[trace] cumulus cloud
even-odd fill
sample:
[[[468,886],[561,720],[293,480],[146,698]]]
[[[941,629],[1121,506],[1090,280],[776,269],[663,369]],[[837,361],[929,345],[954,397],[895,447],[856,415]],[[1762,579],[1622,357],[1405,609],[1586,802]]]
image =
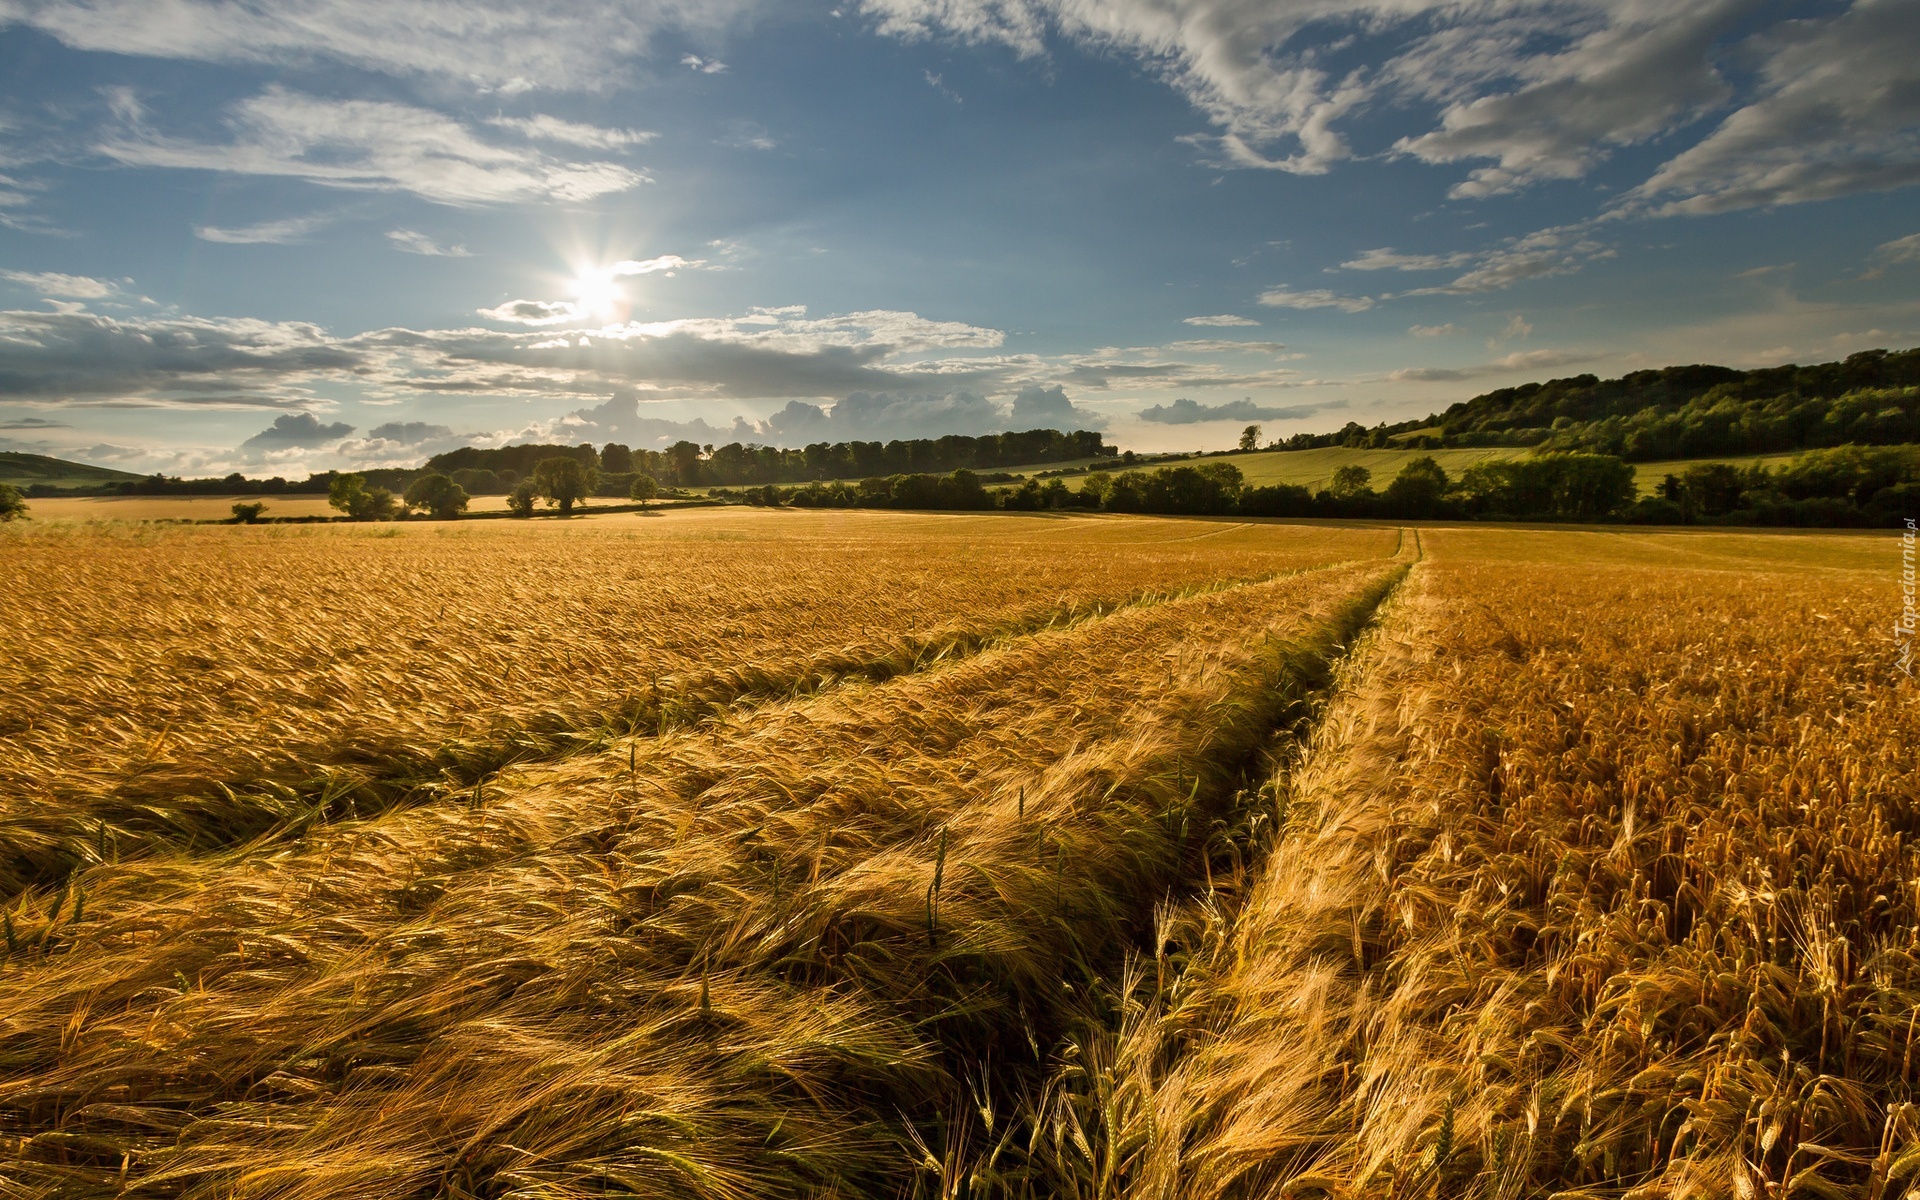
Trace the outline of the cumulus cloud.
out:
[[[1296,290],[1282,286],[1263,292],[1257,299],[1261,305],[1294,309],[1309,309],[1332,308],[1351,313],[1366,311],[1374,306],[1375,302],[1371,297],[1341,295],[1325,289]]]
[[[309,412],[283,414],[276,418],[272,425],[242,442],[239,448],[243,451],[264,451],[315,448],[344,438],[353,432],[354,426],[344,423],[322,423]]]
[[[611,3],[606,0],[548,0],[534,7],[516,0],[304,0],[300,4],[193,0],[14,0],[0,7],[0,25],[27,24],[73,48],[139,56],[215,62],[304,64],[320,57],[387,74],[439,76],[512,94],[533,89],[596,89],[623,79],[628,61],[646,52],[661,32],[708,34],[724,30],[753,5],[751,0],[706,0],[692,5],[666,0]]]
[[[730,425],[715,425],[701,418],[682,420],[644,415],[636,393],[618,393],[603,404],[578,410],[550,426],[549,435],[575,439],[619,441],[655,449],[683,439],[705,444],[736,441],[793,447],[823,441],[908,439],[961,434],[972,436],[1034,426],[1011,421],[1008,410],[970,389],[959,389],[943,392],[854,392],[828,406],[795,399],[762,421],[735,416]]]
[[[1288,406],[1268,406],[1256,404],[1248,399],[1216,405],[1204,405],[1187,398],[1179,398],[1169,404],[1149,406],[1138,414],[1141,420],[1157,424],[1184,425],[1216,421],[1246,422],[1251,421],[1297,419],[1313,415],[1325,409],[1342,406],[1337,403]]]
[[[647,181],[646,176],[613,162],[563,162],[531,149],[505,147],[482,141],[458,121],[432,110],[383,101],[318,99],[275,86],[232,107],[227,122],[234,136],[223,144],[167,136],[150,128],[139,110],[123,102],[121,124],[94,147],[103,155],[126,165],[220,171],[251,175],[292,177],[335,188],[408,192],[438,203],[467,204],[524,201],[579,201],[631,189]]]
[[[1061,385],[1045,387],[1036,384],[1025,387],[1015,396],[1008,419],[1008,427],[1017,430],[1051,428],[1063,430],[1082,429],[1102,429],[1106,427],[1106,419],[1094,411],[1072,404]]]
[[[588,316],[580,306],[570,302],[541,301],[517,299],[493,307],[476,310],[478,315],[495,321],[533,326],[543,326],[582,321]]]
[[[120,289],[115,283],[86,276],[49,272],[29,272],[0,269],[0,276],[42,296],[81,300],[108,298],[118,294]]]
[[[1221,314],[1217,315],[1189,317],[1184,319],[1183,323],[1194,326],[1211,327],[1244,327],[1259,326],[1259,321],[1231,314]]]
[[[423,233],[408,229],[396,229],[387,232],[386,236],[403,252],[424,256],[447,257],[469,257],[472,253],[463,245],[443,245]]]
[[[1387,379],[1398,382],[1460,381],[1527,371],[1545,370],[1593,361],[1597,355],[1576,351],[1539,350],[1513,353],[1493,361],[1460,368],[1423,367],[1397,370],[1389,373]]]
[[[488,124],[518,132],[530,139],[564,143],[590,149],[613,150],[649,142],[658,137],[655,132],[620,128],[607,128],[573,122],[547,115],[537,115],[529,117],[497,116],[488,120]]]
[[[195,236],[204,241],[222,244],[286,244],[300,241],[308,234],[329,223],[333,218],[324,214],[261,222],[246,226],[232,227],[199,226],[195,230]]]

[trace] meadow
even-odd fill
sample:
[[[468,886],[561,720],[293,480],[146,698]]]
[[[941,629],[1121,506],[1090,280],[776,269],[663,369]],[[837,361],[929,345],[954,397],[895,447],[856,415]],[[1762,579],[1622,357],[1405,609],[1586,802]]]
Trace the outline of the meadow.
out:
[[[1899,542],[1887,537],[1284,524],[1107,516],[963,516],[722,509],[561,522],[274,527],[44,525],[0,531],[8,656],[0,660],[0,1196],[661,1197],[1903,1196],[1920,1181],[1912,1014],[1920,1004],[1916,688],[1893,664]]]

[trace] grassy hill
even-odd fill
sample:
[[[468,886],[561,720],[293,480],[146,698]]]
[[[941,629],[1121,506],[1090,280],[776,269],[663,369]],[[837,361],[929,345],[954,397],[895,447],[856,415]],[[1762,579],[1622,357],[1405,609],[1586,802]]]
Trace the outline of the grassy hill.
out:
[[[139,474],[67,461],[42,455],[14,452],[0,452],[0,481],[23,489],[38,484],[59,487],[94,487],[141,479]]]

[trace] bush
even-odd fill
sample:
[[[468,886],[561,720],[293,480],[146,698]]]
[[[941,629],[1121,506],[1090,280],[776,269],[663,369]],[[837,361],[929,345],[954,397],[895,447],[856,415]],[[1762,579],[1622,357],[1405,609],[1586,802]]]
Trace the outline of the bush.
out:
[[[517,517],[531,517],[534,506],[541,493],[535,482],[529,479],[520,481],[509,494],[507,503],[510,512]]]
[[[263,502],[236,502],[231,507],[232,519],[234,523],[249,524],[257,523],[268,506]]]
[[[429,473],[415,480],[408,488],[404,497],[404,503],[409,508],[423,509],[437,519],[452,519],[458,517],[468,507],[469,497],[464,488],[444,474]]]
[[[658,496],[660,491],[658,483],[652,476],[643,473],[635,475],[629,487],[629,498],[640,503],[643,508]]]
[[[24,497],[17,487],[7,484],[0,484],[0,522],[26,518],[28,510]]]

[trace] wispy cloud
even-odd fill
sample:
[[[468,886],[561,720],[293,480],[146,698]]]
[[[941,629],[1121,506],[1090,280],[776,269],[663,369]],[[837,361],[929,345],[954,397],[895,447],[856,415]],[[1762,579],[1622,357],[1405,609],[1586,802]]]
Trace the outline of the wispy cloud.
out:
[[[1242,422],[1304,418],[1330,408],[1343,407],[1339,402],[1288,406],[1266,406],[1243,400],[1214,405],[1203,405],[1191,399],[1180,397],[1169,404],[1149,406],[1138,414],[1141,420],[1155,424],[1184,425],[1216,421]]]
[[[1215,315],[1190,317],[1183,319],[1184,324],[1205,327],[1250,327],[1259,325],[1259,321],[1232,314],[1219,314]]]
[[[42,296],[79,300],[105,299],[120,294],[119,284],[87,276],[50,272],[30,272],[0,269],[0,276]]]
[[[1430,367],[1408,368],[1390,372],[1387,379],[1397,382],[1460,381],[1525,372],[1532,372],[1594,361],[1600,356],[1586,352],[1559,350],[1537,350],[1513,353],[1493,361],[1457,368]]]
[[[285,244],[301,241],[309,234],[333,221],[331,215],[312,215],[262,222],[246,226],[232,227],[199,226],[195,230],[195,236],[202,240],[222,244]]]
[[[386,237],[392,241],[398,249],[411,254],[438,257],[468,257],[472,254],[463,244],[443,245],[425,234],[409,229],[395,229],[387,232]]]
[[[1352,313],[1362,312],[1374,307],[1375,301],[1371,297],[1342,295],[1325,289],[1295,290],[1282,285],[1259,294],[1258,303],[1266,306],[1301,310],[1330,308]]]
[[[1358,258],[1341,263],[1343,269],[1364,271],[1385,270],[1413,271],[1457,268],[1472,260],[1473,254],[1466,252],[1456,252],[1444,255],[1422,254],[1400,254],[1388,248],[1366,250]]]
[[[128,165],[221,171],[240,174],[296,177],[329,187],[407,192],[448,205],[522,201],[579,201],[630,189],[648,181],[644,175],[613,162],[561,162],[532,149],[510,148],[484,142],[455,120],[432,110],[382,101],[330,101],[275,87],[235,105],[229,116],[233,140],[219,145],[160,135],[136,109],[95,148],[109,158]]]
[[[488,119],[488,125],[514,130],[531,139],[564,143],[590,149],[615,150],[652,141],[658,136],[655,132],[620,128],[606,128],[568,121],[548,115],[537,115],[529,117],[498,116]]]

